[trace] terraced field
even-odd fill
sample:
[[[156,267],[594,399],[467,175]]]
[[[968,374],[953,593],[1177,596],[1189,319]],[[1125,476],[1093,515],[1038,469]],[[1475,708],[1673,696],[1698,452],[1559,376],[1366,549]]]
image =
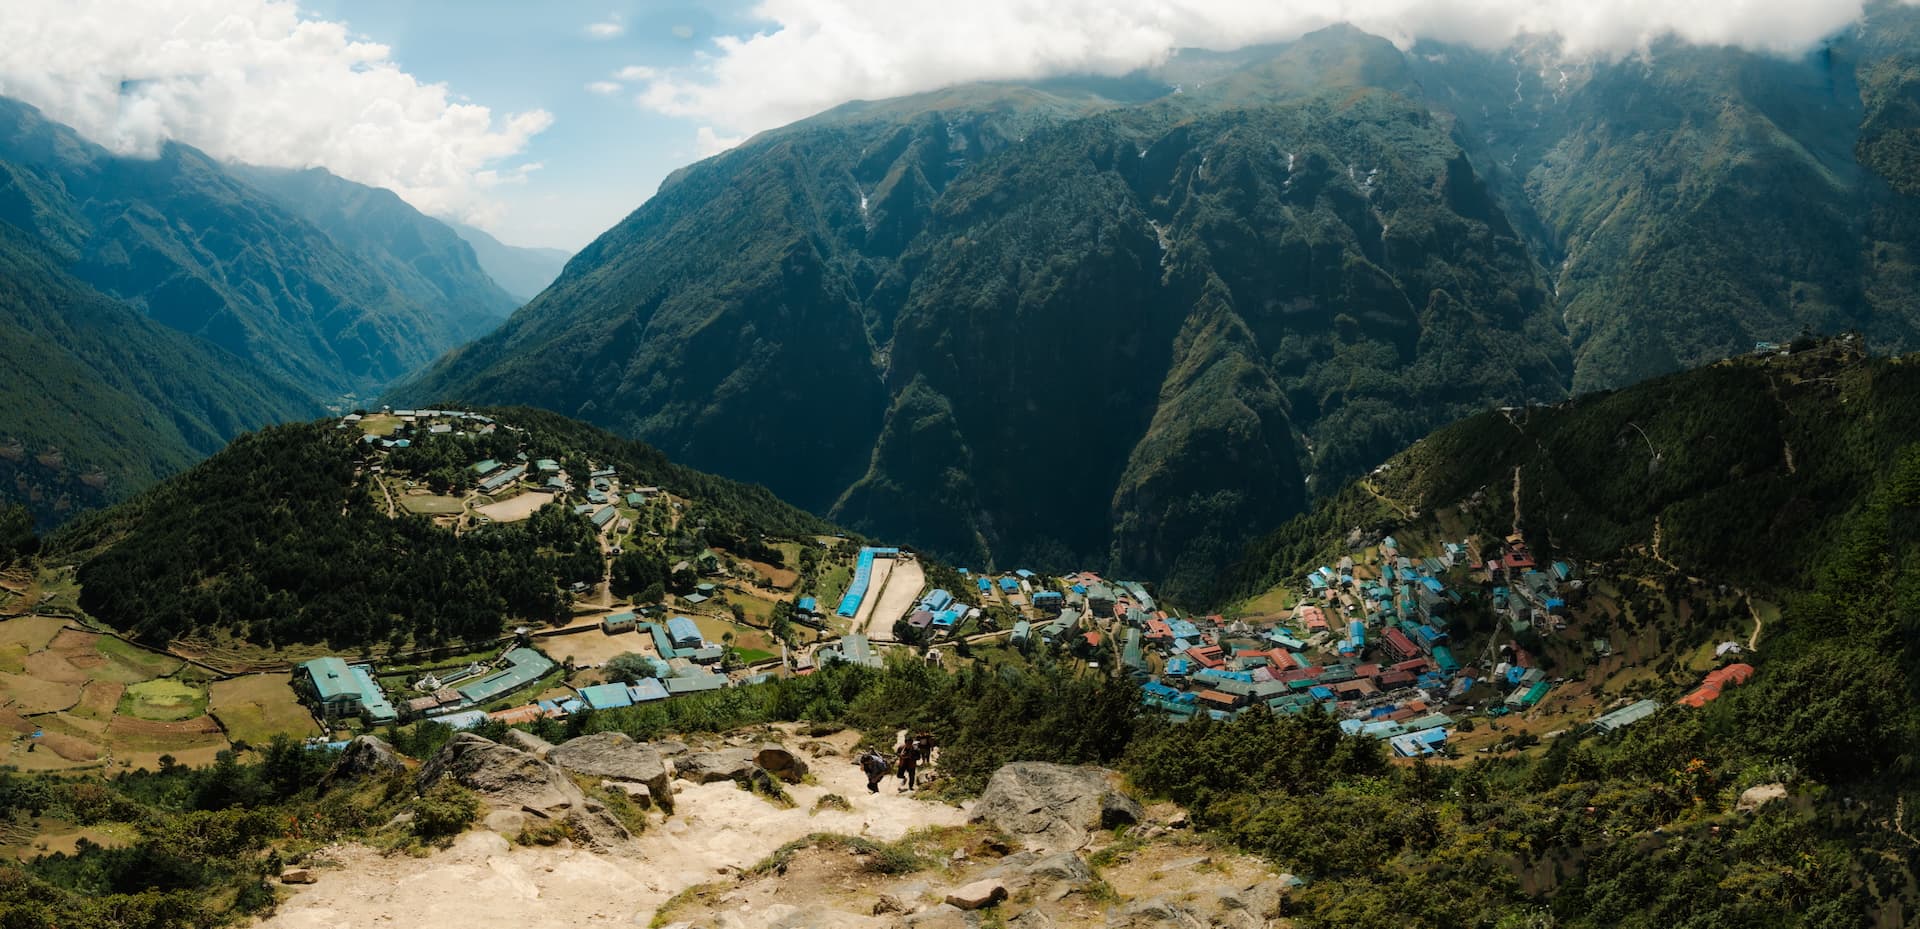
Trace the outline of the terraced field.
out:
[[[0,621],[0,764],[31,770],[55,770],[95,766],[109,762],[152,765],[164,754],[182,761],[207,760],[230,745],[221,725],[208,712],[207,673],[171,655],[150,651],[120,639],[86,630],[58,617],[28,616]]]

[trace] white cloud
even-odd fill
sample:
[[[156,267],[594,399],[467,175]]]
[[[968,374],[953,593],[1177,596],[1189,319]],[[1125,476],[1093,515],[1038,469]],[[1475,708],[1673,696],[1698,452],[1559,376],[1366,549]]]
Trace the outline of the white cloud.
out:
[[[585,89],[592,93],[600,95],[611,95],[619,92],[623,89],[621,84],[611,81],[595,81],[585,84]]]
[[[484,222],[499,211],[482,192],[503,177],[524,174],[528,167],[501,168],[552,122],[548,113],[538,110],[498,117],[487,107],[459,100],[442,84],[424,84],[398,67],[386,46],[354,38],[343,24],[302,18],[292,2],[262,0],[5,0],[0,9],[0,94],[24,100],[117,153],[150,157],[169,139],[191,144],[218,158],[258,165],[292,167],[322,166],[354,181],[392,189],[422,211]]]
[[[597,39],[610,39],[619,37],[625,33],[625,27],[617,15],[608,20],[589,24],[586,28],[588,35]]]
[[[673,26],[670,31],[675,38],[684,39],[691,39],[694,34],[694,28],[688,25],[683,24]]]
[[[1735,44],[1771,52],[1800,52],[1862,16],[1864,0],[1265,0],[934,0],[760,0],[753,15],[771,25],[754,35],[719,37],[700,63],[653,81],[638,98],[642,106],[667,114],[698,119],[728,133],[749,133],[777,126],[843,102],[916,93],[964,81],[1029,79],[1067,73],[1118,74],[1162,62],[1177,47],[1226,49],[1290,39],[1343,20],[1406,45],[1418,37],[1496,46],[1523,35],[1558,35],[1570,57],[1625,55],[1669,34],[1694,43]]]
[[[702,126],[696,132],[696,145],[699,158],[705,158],[723,152],[737,146],[746,140],[746,135],[732,136],[719,136],[711,126]]]
[[[618,81],[635,81],[650,80],[659,75],[655,68],[639,65],[630,65],[621,69],[612,76]]]

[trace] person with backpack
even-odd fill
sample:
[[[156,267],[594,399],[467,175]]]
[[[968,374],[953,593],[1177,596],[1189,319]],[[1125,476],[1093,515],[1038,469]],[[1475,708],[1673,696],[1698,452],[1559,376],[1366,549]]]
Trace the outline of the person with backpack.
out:
[[[885,777],[891,766],[887,757],[879,753],[870,751],[860,755],[855,761],[861,767],[867,778],[867,787],[870,793],[878,794],[880,781]]]
[[[908,743],[904,751],[900,754],[898,764],[898,778],[904,782],[903,790],[913,790],[917,788],[917,775],[920,758],[920,749],[918,739]]]

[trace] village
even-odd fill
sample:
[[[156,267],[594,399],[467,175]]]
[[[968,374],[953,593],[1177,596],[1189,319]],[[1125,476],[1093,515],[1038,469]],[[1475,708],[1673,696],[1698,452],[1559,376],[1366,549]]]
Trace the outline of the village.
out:
[[[472,411],[384,410],[344,415],[336,428],[354,433],[361,474],[390,516],[412,512],[456,534],[526,519],[547,506],[561,506],[592,529],[605,568],[596,582],[576,581],[560,592],[569,608],[559,621],[514,624],[495,641],[383,654],[297,656],[273,693],[252,675],[216,681],[207,716],[187,720],[123,703],[162,722],[129,719],[114,726],[191,728],[195,752],[211,751],[222,732],[260,737],[273,727],[323,745],[378,727],[428,720],[464,729],[492,720],[513,724],[641,705],[814,672],[834,661],[879,668],[889,660],[926,661],[954,669],[968,662],[1065,661],[1088,671],[1122,674],[1138,685],[1143,709],[1178,719],[1230,719],[1258,708],[1277,713],[1325,712],[1347,733],[1383,740],[1397,757],[1444,757],[1491,750],[1502,732],[1621,728],[1662,708],[1654,699],[1594,701],[1589,680],[1569,680],[1567,649],[1604,661],[1612,647],[1603,639],[1583,640],[1581,614],[1615,609],[1569,561],[1538,562],[1521,535],[1493,540],[1376,537],[1282,589],[1220,615],[1190,615],[1157,600],[1148,584],[1083,572],[1062,575],[946,568],[906,550],[829,536],[780,540],[758,553],[687,547],[681,527],[692,502],[622,474],[618,467],[532,446],[515,426]],[[641,546],[670,548],[672,585],[615,595],[614,563],[624,550]],[[90,763],[98,753],[73,710],[21,719],[16,730],[40,732],[74,764]],[[1678,703],[1698,706],[1751,676],[1735,641],[1715,647],[1700,687]],[[420,451],[442,440],[490,436],[495,456],[419,474]],[[192,665],[146,690],[195,688]],[[75,670],[76,702],[95,684]]]

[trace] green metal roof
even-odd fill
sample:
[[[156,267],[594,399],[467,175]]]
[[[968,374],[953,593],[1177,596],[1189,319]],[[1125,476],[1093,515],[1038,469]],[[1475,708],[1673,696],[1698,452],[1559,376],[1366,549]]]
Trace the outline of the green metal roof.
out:
[[[537,681],[553,667],[552,662],[544,656],[528,648],[516,648],[508,652],[506,656],[511,665],[507,668],[458,688],[461,697],[471,703],[477,704],[486,702]]]
[[[326,657],[307,661],[300,666],[310,678],[319,698],[324,702],[351,696],[358,697],[360,690],[357,680],[343,659],[336,657]]]

